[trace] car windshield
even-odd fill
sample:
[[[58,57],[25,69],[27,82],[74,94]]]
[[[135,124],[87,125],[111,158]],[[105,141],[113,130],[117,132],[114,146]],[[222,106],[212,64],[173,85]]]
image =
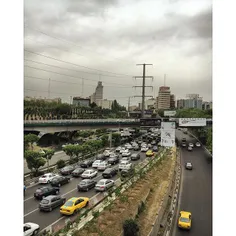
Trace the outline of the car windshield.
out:
[[[91,171],[87,170],[83,173],[86,174],[90,174],[90,172]]]
[[[44,199],[40,202],[43,204],[48,204],[49,202],[49,200],[45,199]]]
[[[189,223],[190,221],[188,218],[182,217],[181,216],[180,221],[185,223]]]
[[[82,181],[81,180],[80,185],[86,185],[88,183],[86,181]]]
[[[105,185],[105,181],[100,181],[99,180],[98,185]]]
[[[108,173],[111,172],[112,168],[109,168],[105,170],[104,173]]]
[[[135,157],[137,156],[137,154],[133,154],[130,156]]]
[[[74,202],[71,201],[67,201],[64,206],[69,206],[67,207],[73,206]]]

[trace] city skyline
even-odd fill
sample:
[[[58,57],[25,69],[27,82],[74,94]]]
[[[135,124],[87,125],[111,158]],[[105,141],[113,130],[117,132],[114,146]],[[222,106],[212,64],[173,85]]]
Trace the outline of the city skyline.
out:
[[[148,80],[147,85],[155,86],[153,90],[146,88],[146,93],[157,97],[159,87],[164,85],[164,74],[166,74],[166,83],[171,89],[172,93],[176,95],[176,100],[183,97],[188,93],[200,93],[206,101],[212,100],[212,94],[211,61],[212,23],[211,0],[199,1],[191,0],[187,3],[181,0],[177,1],[125,1],[121,0],[103,1],[93,1],[89,3],[82,1],[29,1],[25,0],[25,80],[25,96],[48,97],[61,97],[63,102],[69,102],[71,96],[89,96],[94,92],[98,81],[102,81],[104,88],[104,98],[111,100],[115,99],[122,105],[127,106],[129,96],[141,95],[141,89],[134,90],[133,86],[142,84],[140,80],[135,80],[132,76],[142,76],[142,69],[136,66],[136,63],[153,63],[152,67],[147,68],[147,75],[154,76],[154,81]],[[134,98],[130,100],[131,105],[139,103],[141,99]]]

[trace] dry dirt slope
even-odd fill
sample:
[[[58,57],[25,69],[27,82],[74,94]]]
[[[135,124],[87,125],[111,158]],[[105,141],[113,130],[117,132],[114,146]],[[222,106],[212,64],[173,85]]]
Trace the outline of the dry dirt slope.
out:
[[[137,182],[131,187],[122,194],[123,196],[118,198],[105,210],[95,219],[88,223],[83,229],[79,231],[74,234],[76,236],[120,236],[122,232],[122,225],[123,221],[131,217],[135,217],[137,211],[138,205],[144,196],[150,191],[150,193],[147,199],[144,212],[139,216],[138,222],[140,226],[140,230],[141,236],[147,236],[151,229],[151,225],[155,219],[156,213],[164,194],[165,187],[168,185],[168,180],[169,174],[174,168],[175,162],[175,158],[168,156],[160,163],[156,165],[141,179]]]

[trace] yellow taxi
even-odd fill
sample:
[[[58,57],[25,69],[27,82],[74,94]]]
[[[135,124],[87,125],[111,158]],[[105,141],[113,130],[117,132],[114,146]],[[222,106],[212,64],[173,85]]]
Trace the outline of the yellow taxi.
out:
[[[149,157],[153,156],[154,154],[152,150],[149,150],[146,152],[146,156]]]
[[[189,212],[184,211],[180,211],[178,222],[178,227],[184,229],[190,229],[191,227],[191,213]]]
[[[70,198],[62,207],[61,205],[60,212],[61,214],[66,215],[71,215],[75,213],[80,209],[87,206],[89,202],[89,198],[85,197],[74,197]]]

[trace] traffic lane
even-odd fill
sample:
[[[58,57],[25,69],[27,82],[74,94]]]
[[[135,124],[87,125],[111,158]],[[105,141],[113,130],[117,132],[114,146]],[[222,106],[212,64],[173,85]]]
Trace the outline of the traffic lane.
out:
[[[45,228],[49,225],[56,221],[61,217],[62,217],[59,211],[59,208],[54,209],[53,211],[49,213],[47,212],[40,212],[37,207],[36,209],[28,214],[24,217],[24,222],[28,222],[30,221],[39,224],[41,229]],[[88,197],[90,198],[98,194],[95,190],[96,189],[92,189],[87,192],[78,192],[77,187],[77,183],[75,187],[75,188],[70,191],[66,193],[61,191],[60,195],[63,196],[65,196],[67,200],[71,198],[76,196],[79,197],[79,196]],[[132,161],[136,164],[137,164],[144,160],[145,158],[144,152],[141,156],[140,160],[134,161]],[[95,178],[93,179],[97,181],[98,181],[103,178],[101,175],[100,175]],[[118,175],[117,175],[112,178],[110,178],[114,180],[118,179]],[[79,183],[81,180],[80,178],[80,180]]]
[[[182,157],[181,163],[182,167],[182,191],[180,194],[180,203],[179,208],[177,214],[182,210],[191,212],[193,221],[192,224],[192,229],[188,232],[178,229],[177,229],[177,221],[175,227],[175,236],[181,236],[187,234],[193,236],[208,236],[212,235],[212,165],[206,162],[205,157],[205,149],[201,148],[195,148],[191,153],[184,149],[183,148],[181,157]],[[193,171],[186,170],[184,164],[189,161],[191,161],[193,165]]]
[[[77,189],[77,186],[82,179],[83,178],[80,177],[76,178],[71,178],[71,181],[67,184],[61,186],[60,189],[60,195],[71,194],[69,193],[73,194]],[[27,215],[32,212],[36,210],[40,201],[41,200],[38,200],[33,197],[33,193],[32,192],[32,196],[28,198],[24,201],[24,215]],[[135,161],[131,161],[135,164],[137,164],[145,159],[146,157],[145,153],[141,153],[143,154],[140,154],[140,160]],[[95,178],[97,182],[98,181],[101,179],[102,179],[102,175],[103,171],[98,171],[98,176]],[[117,165],[113,165],[113,167],[118,167],[119,164],[115,164]],[[37,188],[41,187],[42,186],[37,186],[39,187],[33,189],[35,189],[35,192]],[[136,153],[138,152],[134,152],[132,153]]]

